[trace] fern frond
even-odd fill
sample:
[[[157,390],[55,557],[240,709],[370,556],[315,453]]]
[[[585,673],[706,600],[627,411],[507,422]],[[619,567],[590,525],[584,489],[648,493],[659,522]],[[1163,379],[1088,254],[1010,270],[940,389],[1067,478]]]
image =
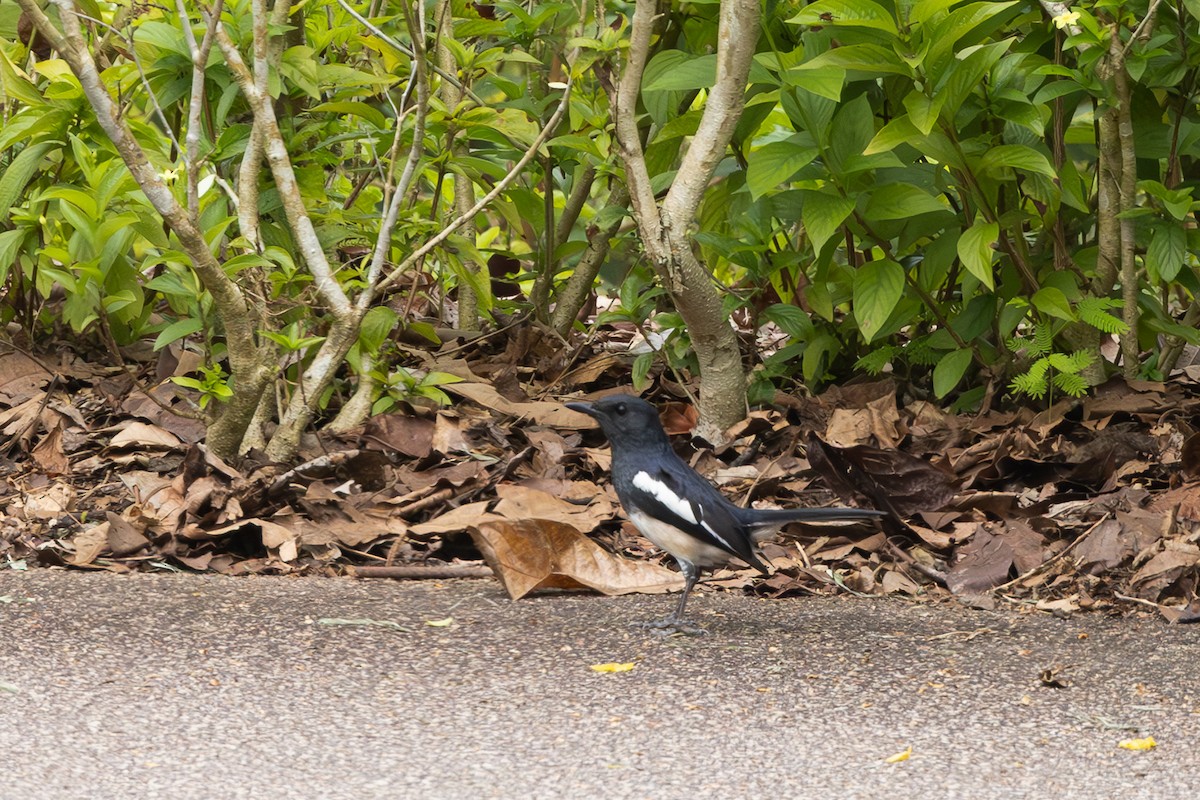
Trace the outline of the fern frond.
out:
[[[1078,374],[1061,372],[1054,376],[1053,380],[1055,385],[1064,393],[1072,397],[1081,397],[1088,391],[1089,385],[1085,379]]]
[[[1050,352],[1052,348],[1053,333],[1049,325],[1039,325],[1035,331],[1033,339],[1033,355],[1044,355]]]
[[[856,368],[874,375],[880,374],[884,369],[900,351],[900,347],[892,346],[884,346],[870,352],[858,359],[856,363]]]
[[[1039,399],[1045,395],[1049,388],[1049,383],[1046,374],[1050,366],[1050,359],[1042,358],[1032,364],[1028,371],[1018,376],[1010,383],[1009,388],[1014,391]]]
[[[1129,327],[1123,320],[1107,312],[1108,309],[1116,308],[1124,306],[1121,302],[1111,298],[1099,298],[1089,297],[1079,301],[1077,305],[1077,311],[1082,321],[1106,334],[1123,334],[1129,331]]]

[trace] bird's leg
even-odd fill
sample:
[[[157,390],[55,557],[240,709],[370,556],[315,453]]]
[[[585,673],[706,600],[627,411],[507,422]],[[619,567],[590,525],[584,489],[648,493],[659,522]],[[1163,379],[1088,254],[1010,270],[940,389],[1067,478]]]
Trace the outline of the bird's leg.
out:
[[[688,635],[702,635],[706,633],[705,629],[685,620],[684,614],[688,598],[700,575],[700,569],[690,562],[676,557],[685,578],[685,586],[678,605],[674,612],[664,619],[650,622],[641,623],[637,626],[649,629],[659,634],[668,635],[674,633],[680,633]]]

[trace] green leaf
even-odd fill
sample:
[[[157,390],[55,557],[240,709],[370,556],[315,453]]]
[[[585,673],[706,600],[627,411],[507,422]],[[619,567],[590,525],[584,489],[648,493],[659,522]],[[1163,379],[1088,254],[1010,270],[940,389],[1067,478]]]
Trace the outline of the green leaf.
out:
[[[935,394],[939,399],[944,397],[959,384],[972,360],[972,350],[968,348],[962,348],[945,355],[936,365],[933,372],[933,385]]]
[[[11,265],[13,265],[29,231],[23,227],[7,231],[0,231],[0,286],[5,282]]]
[[[751,152],[749,156],[746,177],[746,184],[751,194],[752,199],[756,200],[793,176],[801,169],[811,163],[819,152],[816,147],[804,146],[790,140],[770,143]]]
[[[825,244],[854,209],[854,201],[840,196],[814,191],[805,191],[802,218],[814,251],[819,253]]]
[[[789,69],[783,76],[788,85],[795,86],[816,95],[836,102],[840,101],[845,79],[846,71],[838,67],[829,67],[814,69],[807,69],[802,66]]]
[[[692,56],[677,50],[665,50],[652,58],[646,67],[642,87],[643,93],[669,90],[686,91],[709,88],[716,82],[717,55]]]
[[[892,120],[877,132],[864,150],[864,155],[870,155],[880,153],[889,152],[901,144],[911,144],[921,133],[907,115],[903,115]]]
[[[1052,286],[1047,286],[1042,288],[1030,298],[1033,306],[1044,314],[1069,321],[1076,321],[1077,317],[1071,307],[1068,299],[1062,290]]]
[[[853,287],[853,303],[854,313],[864,340],[869,343],[880,330],[902,297],[904,288],[904,270],[898,263],[888,260],[877,260],[862,265],[855,272]]]
[[[834,337],[827,333],[823,333],[808,343],[802,358],[802,373],[806,382],[811,383],[824,375],[827,363],[831,360],[827,356],[838,353],[841,348],[841,343]]]
[[[654,355],[653,351],[638,355],[635,359],[632,368],[631,380],[634,390],[639,392],[648,388],[650,381],[648,374],[653,363]]]
[[[1052,179],[1058,176],[1046,156],[1026,145],[1014,144],[994,147],[989,149],[980,160],[980,166],[983,172],[993,176],[1001,173],[1005,167],[1044,175]]]
[[[903,99],[903,104],[913,125],[924,135],[929,135],[937,121],[941,111],[945,96],[939,94],[931,98],[927,96],[918,90],[913,90]]]
[[[1187,243],[1186,233],[1181,224],[1162,224],[1156,225],[1145,255],[1145,265],[1152,281],[1172,281],[1177,277],[1182,268],[1186,257]]]
[[[356,116],[366,120],[378,128],[382,129],[387,127],[387,119],[382,112],[366,103],[354,101],[338,101],[319,104],[311,108],[310,112],[324,112]]]
[[[8,219],[9,212],[19,196],[40,166],[43,158],[50,150],[60,146],[60,142],[44,141],[28,145],[10,162],[0,179],[0,219]]]
[[[154,341],[153,350],[157,351],[178,340],[198,332],[203,329],[203,321],[199,318],[185,318],[176,321],[162,330]]]
[[[762,316],[776,325],[791,337],[796,338],[811,332],[813,326],[809,316],[799,307],[783,303],[776,303],[763,310]]]
[[[457,375],[451,373],[440,371],[431,371],[420,381],[420,385],[445,385],[463,382],[465,379]]]
[[[926,192],[912,185],[900,183],[887,183],[878,188],[869,199],[864,213],[870,220],[889,220],[906,219],[919,214],[948,211],[947,207]]]
[[[0,91],[5,98],[15,98],[30,107],[40,109],[48,105],[45,99],[37,90],[36,86],[9,58],[5,49],[0,49]]]
[[[881,5],[870,0],[820,0],[807,6],[796,16],[787,21],[792,24],[821,26],[825,25],[862,27],[880,30],[893,35],[897,34],[897,27],[891,13]]]
[[[961,235],[957,243],[957,251],[960,259],[968,271],[987,286],[989,290],[994,290],[994,276],[992,270],[993,247],[998,240],[999,228],[998,223],[977,221]]]
[[[1085,297],[1077,303],[1076,310],[1081,320],[1087,324],[1106,334],[1124,334],[1129,330],[1129,326],[1121,319],[1107,312],[1110,309],[1123,307],[1123,302],[1110,298]]]
[[[359,340],[368,354],[377,354],[384,341],[395,328],[399,320],[399,315],[389,307],[383,306],[375,306],[368,310],[364,316],[359,331]]]
[[[797,70],[821,69],[835,67],[846,70],[854,70],[874,75],[894,74],[911,77],[913,73],[912,69],[891,49],[872,44],[851,44],[829,50],[813,59],[796,67]]]

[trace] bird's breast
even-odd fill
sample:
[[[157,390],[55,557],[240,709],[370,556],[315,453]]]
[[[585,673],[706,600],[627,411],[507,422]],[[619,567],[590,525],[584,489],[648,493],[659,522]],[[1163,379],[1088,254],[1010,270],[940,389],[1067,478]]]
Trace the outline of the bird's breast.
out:
[[[728,563],[732,557],[729,553],[717,547],[709,545],[674,526],[644,513],[626,509],[630,519],[644,536],[657,546],[674,556],[678,560],[686,561],[699,567],[710,567]]]

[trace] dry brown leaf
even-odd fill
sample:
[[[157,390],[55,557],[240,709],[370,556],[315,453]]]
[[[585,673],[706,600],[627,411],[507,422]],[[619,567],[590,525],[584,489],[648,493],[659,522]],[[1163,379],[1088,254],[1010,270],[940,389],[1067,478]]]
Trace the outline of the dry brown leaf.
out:
[[[493,509],[495,513],[511,520],[536,519],[553,520],[573,527],[586,534],[613,517],[615,508],[604,494],[597,494],[592,502],[586,505],[568,502],[548,493],[522,485],[500,484],[495,488],[500,500]]]
[[[369,419],[364,427],[363,438],[369,447],[382,445],[385,449],[403,454],[421,460],[432,452],[435,423],[431,420],[398,413],[375,416]]]
[[[443,414],[439,414],[436,418],[431,443],[433,450],[444,455],[469,452],[471,448],[461,429],[459,420],[450,418]]]
[[[76,534],[71,541],[75,550],[68,560],[72,565],[83,566],[91,564],[108,548],[108,537],[109,523],[105,522]]]
[[[61,425],[56,425],[41,439],[31,452],[31,456],[43,473],[50,475],[63,475],[70,472],[70,463],[63,449],[63,429]]]
[[[43,403],[46,393],[39,393],[38,395],[0,412],[0,435],[7,437],[19,435],[28,436],[33,430],[44,407]]]
[[[973,595],[982,593],[1006,581],[1013,564],[1013,550],[1005,541],[994,535],[986,524],[980,524],[969,542],[958,550],[958,559],[946,576],[947,586],[955,595]]]
[[[142,506],[142,513],[154,518],[169,531],[177,531],[183,524],[186,513],[186,504],[184,498],[176,484],[176,479],[161,475],[155,472],[141,470],[122,473],[119,478],[133,494],[135,502]]]
[[[75,500],[76,492],[69,484],[57,482],[48,486],[28,489],[23,499],[14,503],[14,508],[23,508],[25,519],[42,519],[46,520],[55,518],[70,510]]]
[[[442,387],[445,391],[464,397],[484,407],[508,416],[520,418],[529,418],[541,425],[557,428],[575,430],[591,428],[595,426],[594,420],[586,415],[569,409],[560,403],[543,401],[519,402],[511,401],[504,397],[491,384],[464,382],[453,384],[448,384]]]
[[[605,550],[571,526],[553,521],[528,519],[519,521],[484,522],[471,530],[472,539],[511,597],[517,599],[537,589],[570,589],[589,588],[610,596],[637,592],[658,594],[681,588],[682,582],[678,574],[652,563],[621,558]]]
[[[1186,569],[1193,568],[1200,564],[1200,549],[1192,544],[1189,550],[1165,549],[1158,553],[1136,572],[1130,582],[1139,596],[1151,599],[1156,598],[1160,592],[1181,576]]]
[[[0,353],[0,401],[5,405],[18,405],[35,396],[42,394],[39,390],[47,385],[54,376],[53,372],[19,351]]]
[[[480,501],[460,506],[428,521],[410,526],[409,531],[415,535],[430,535],[461,531],[487,522],[503,520],[502,516],[488,512],[489,501]]]
[[[129,521],[109,510],[106,515],[108,529],[106,540],[107,546],[114,556],[123,557],[138,553],[150,544],[149,540]]]
[[[181,447],[181,441],[178,437],[159,426],[137,421],[130,421],[122,426],[108,443],[109,447],[117,448],[133,446],[155,448],[173,449]]]

